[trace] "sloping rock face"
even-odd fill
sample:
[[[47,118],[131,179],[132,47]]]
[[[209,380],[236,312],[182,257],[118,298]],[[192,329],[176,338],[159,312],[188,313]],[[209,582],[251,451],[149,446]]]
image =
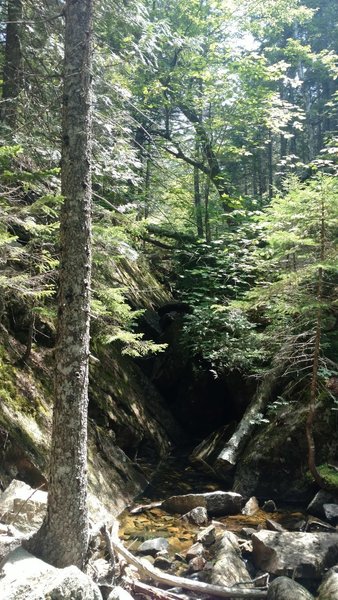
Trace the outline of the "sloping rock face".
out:
[[[76,599],[87,600],[102,600],[102,596],[96,584],[76,567],[72,566],[62,569],[58,569],[36,558],[21,548],[17,548],[7,558],[0,571],[0,597],[7,600],[41,600],[47,598],[51,598],[59,600],[72,600]]]
[[[142,458],[155,464],[168,453],[173,439],[179,435],[179,430],[160,396],[134,363],[127,357],[121,357],[118,352],[105,348],[97,352],[97,360],[91,367],[90,396],[88,432],[88,472],[89,490],[112,516],[122,511],[147,484],[147,478],[134,459]],[[12,479],[20,479],[35,487],[46,486],[53,401],[53,372],[52,351],[44,347],[33,350],[28,365],[20,366],[16,364],[17,356],[22,356],[24,349],[20,343],[5,332],[0,332],[0,489],[5,489]]]
[[[307,470],[307,445],[305,433],[305,425],[307,414],[307,406],[290,404],[284,407],[275,415],[270,418],[269,424],[260,424],[244,450],[236,470],[233,489],[245,496],[272,497],[279,501],[296,502],[308,502],[314,494],[315,488],[310,479],[305,477]],[[325,462],[337,452],[338,443],[337,438],[333,437],[335,413],[326,405],[318,406],[315,423],[315,437],[317,441],[317,460],[318,464]]]
[[[252,535],[253,553],[253,562],[256,567],[275,575],[279,576],[283,575],[292,577],[308,579],[319,579],[325,570],[335,565],[338,561],[338,533],[313,533],[289,532],[281,533],[264,530]]]

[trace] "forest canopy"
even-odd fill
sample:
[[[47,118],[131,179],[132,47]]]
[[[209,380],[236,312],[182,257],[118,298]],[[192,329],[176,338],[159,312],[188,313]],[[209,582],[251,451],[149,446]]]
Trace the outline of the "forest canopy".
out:
[[[138,356],[164,349],[137,331],[137,321],[145,304],[138,305],[127,282],[116,281],[116,270],[121,262],[145,255],[173,294],[192,308],[185,320],[183,344],[216,375],[228,369],[259,377],[283,351],[289,354],[288,373],[327,389],[326,383],[336,372],[337,281],[336,276],[338,115],[337,4],[329,0],[180,0],[118,3],[110,0],[98,0],[94,6],[93,95],[93,247],[92,345],[118,343],[123,351]],[[59,214],[63,199],[60,188],[63,33],[63,1],[9,0],[1,5],[0,68],[2,75],[1,95],[0,201],[1,319],[10,324],[14,307],[21,314],[28,352],[33,340],[53,345],[55,330],[55,298],[58,286]],[[315,354],[319,362],[315,374],[313,370]]]

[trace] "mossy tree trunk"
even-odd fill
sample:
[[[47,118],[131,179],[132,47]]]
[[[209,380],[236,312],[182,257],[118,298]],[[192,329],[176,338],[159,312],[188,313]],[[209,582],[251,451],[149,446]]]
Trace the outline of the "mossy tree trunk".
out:
[[[61,249],[58,331],[55,372],[55,396],[47,516],[41,528],[28,544],[29,549],[57,567],[64,567],[71,564],[83,568],[86,558],[88,542],[87,483],[87,419],[91,261],[91,51],[92,0],[67,0],[66,13],[62,148],[62,192],[64,199],[60,225]]]

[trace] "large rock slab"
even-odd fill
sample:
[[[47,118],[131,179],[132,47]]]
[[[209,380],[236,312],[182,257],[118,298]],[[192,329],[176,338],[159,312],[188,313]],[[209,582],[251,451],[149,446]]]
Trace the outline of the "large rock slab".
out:
[[[212,570],[211,579],[212,584],[222,586],[228,586],[230,587],[240,581],[250,581],[251,578],[244,562],[241,557],[241,552],[236,535],[231,532],[225,532],[220,541],[216,553],[216,559]],[[245,587],[250,587],[249,584]]]
[[[33,532],[39,528],[45,515],[47,503],[47,492],[33,488],[22,481],[14,479],[6,489],[0,496],[0,517],[3,522],[12,525],[23,534],[28,534]],[[113,517],[98,499],[92,493],[88,492],[88,501],[89,517],[92,524],[96,524],[102,522],[108,522],[112,521]]]
[[[43,520],[46,511],[47,497],[47,492],[40,490],[35,490],[24,482],[14,479],[0,496],[0,510],[1,520],[5,523],[12,524],[22,532],[27,533],[32,532],[40,526]]]
[[[309,502],[314,493],[315,487],[311,479],[305,476],[307,469],[307,444],[305,432],[305,426],[308,413],[308,405],[301,403],[290,403],[289,406],[284,406],[272,416],[269,423],[263,423],[255,429],[248,443],[244,448],[236,468],[235,477],[232,489],[247,497],[253,496],[260,497],[272,497],[280,502],[303,503]],[[335,429],[335,414],[324,400],[318,405],[314,434],[323,457],[330,455],[330,449]]]
[[[308,578],[319,579],[323,574],[324,570],[333,566],[338,562],[338,533],[313,533],[289,532],[281,533],[264,530],[252,535],[253,553],[253,561],[256,567],[275,575],[282,575],[299,578]]]
[[[312,594],[302,586],[293,580],[286,577],[278,577],[270,584],[267,597],[267,600],[315,600]]]
[[[175,513],[184,514],[199,506],[205,507],[210,515],[214,516],[239,514],[244,503],[243,497],[239,494],[234,492],[218,491],[213,492],[190,494],[177,496],[173,496],[167,499],[162,503],[161,508],[169,512]]]
[[[76,567],[72,566],[62,569],[58,569],[36,558],[21,548],[17,548],[7,558],[0,571],[0,598],[7,600],[44,600],[49,597],[58,600],[102,600],[102,596],[96,584]]]
[[[329,570],[325,576],[320,586],[318,591],[319,593],[318,600],[338,600],[338,566],[335,567]]]

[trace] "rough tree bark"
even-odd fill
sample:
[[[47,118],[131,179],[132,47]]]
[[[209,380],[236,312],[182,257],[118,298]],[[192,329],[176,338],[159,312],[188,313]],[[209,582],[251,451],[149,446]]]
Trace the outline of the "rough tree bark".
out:
[[[87,484],[87,421],[91,257],[91,56],[92,0],[67,0],[65,10],[66,19],[62,147],[62,192],[64,199],[60,226],[61,250],[59,304],[55,375],[55,396],[47,515],[41,528],[28,544],[28,549],[57,567],[64,567],[71,564],[83,568],[86,557],[88,541]]]
[[[22,0],[8,0],[5,51],[3,73],[2,105],[1,110],[1,120],[14,131],[17,121],[17,113],[18,97],[22,87],[22,55],[20,38],[22,15],[23,17],[22,4]]]

